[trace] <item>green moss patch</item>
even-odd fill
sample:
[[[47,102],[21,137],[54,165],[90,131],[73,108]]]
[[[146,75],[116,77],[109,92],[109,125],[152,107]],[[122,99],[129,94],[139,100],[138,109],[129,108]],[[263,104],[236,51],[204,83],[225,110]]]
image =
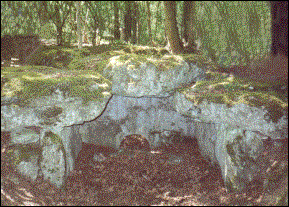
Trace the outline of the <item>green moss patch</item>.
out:
[[[96,69],[100,72],[105,68],[108,62],[106,61],[115,56],[120,56],[118,60],[124,63],[129,61],[132,62],[137,66],[141,65],[143,63],[151,63],[155,65],[159,70],[165,70],[176,67],[181,61],[187,61],[200,64],[206,62],[202,56],[193,54],[177,55],[170,55],[168,51],[163,48],[159,48],[144,46],[138,46],[114,45],[110,45],[106,46],[90,48],[91,54],[89,57],[79,58],[81,59],[75,59],[69,64],[69,68],[78,69],[76,68],[87,69]]]
[[[72,60],[68,66],[69,69],[72,70],[88,70],[95,71],[101,73],[102,73],[105,67],[107,66],[109,59],[110,58],[116,54],[114,53],[112,52],[106,52],[101,54],[95,55],[91,55],[87,57],[83,58],[76,59]]]
[[[277,92],[278,91],[268,90],[268,85],[263,83],[254,82],[243,79],[232,77],[227,77],[221,74],[215,73],[209,73],[208,78],[209,76],[209,81],[199,81],[192,87],[180,90],[186,97],[196,105],[200,104],[204,101],[216,103],[225,104],[229,107],[231,107],[234,105],[243,103],[248,105],[252,107],[256,107],[258,108],[265,107],[271,120],[275,122],[279,120],[283,115],[284,111],[288,111],[288,105],[287,98],[283,95]]]
[[[18,70],[15,68],[5,68],[1,71],[1,75],[5,77],[6,81],[3,84],[1,92],[1,96],[11,96],[9,97],[17,96],[18,99],[22,100],[21,103],[27,105],[29,101],[42,96],[48,96],[55,92],[58,87],[62,91],[64,96],[77,97],[82,97],[86,103],[89,101],[97,100],[101,101],[104,97],[103,92],[110,92],[111,83],[101,75],[99,73],[92,71],[59,71],[54,68],[44,67],[30,66],[28,67],[19,67]],[[98,85],[102,85],[107,83],[107,87],[98,87],[97,90],[92,88],[93,86]]]
[[[14,166],[20,165],[18,164],[23,161],[28,162],[32,160],[37,160],[38,158],[42,156],[42,149],[40,146],[33,144],[28,144],[24,145],[16,145],[7,150],[8,157],[9,162]]]

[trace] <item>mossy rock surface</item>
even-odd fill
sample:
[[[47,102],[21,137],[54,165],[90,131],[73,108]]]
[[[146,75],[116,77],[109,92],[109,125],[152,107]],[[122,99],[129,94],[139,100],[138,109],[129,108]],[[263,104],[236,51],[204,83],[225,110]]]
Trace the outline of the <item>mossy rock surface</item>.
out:
[[[263,108],[267,110],[270,117],[274,122],[278,120],[288,111],[288,99],[286,95],[272,88],[267,84],[236,77],[218,73],[212,72],[207,73],[208,80],[204,81],[198,81],[194,86],[186,88],[180,90],[186,97],[196,105],[200,104],[204,101],[223,104],[226,104],[227,107],[231,107],[235,105],[243,103],[248,105],[252,107]]]
[[[30,100],[34,100],[38,97],[52,95],[57,89],[61,90],[65,97],[82,97],[85,102],[97,100],[101,100],[104,96],[105,92],[109,93],[110,91],[111,83],[96,71],[87,71],[79,70],[75,71],[71,70],[60,70],[55,68],[42,66],[22,66],[17,68],[13,67],[6,67],[1,70],[1,97],[11,98],[16,97],[19,105],[28,104]]]
[[[89,55],[90,55],[90,53],[89,49],[85,48],[79,49],[75,47],[55,46],[41,46],[35,53],[31,55],[26,62],[27,65],[47,66],[51,67],[60,68],[62,69],[68,65],[72,60],[76,58],[77,59],[85,57]]]

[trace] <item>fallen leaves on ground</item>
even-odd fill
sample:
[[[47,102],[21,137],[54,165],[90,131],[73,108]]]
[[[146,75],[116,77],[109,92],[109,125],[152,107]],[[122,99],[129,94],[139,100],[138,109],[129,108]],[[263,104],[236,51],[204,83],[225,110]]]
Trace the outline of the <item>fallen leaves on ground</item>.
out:
[[[186,139],[186,142],[172,144],[172,145],[159,147],[150,152],[145,152],[138,150],[128,153],[116,153],[115,150],[93,145],[83,143],[83,147],[76,162],[76,168],[67,178],[65,187],[59,190],[47,181],[39,178],[33,182],[16,172],[6,160],[5,150],[1,150],[1,205],[154,205],[158,206],[167,205],[267,205],[262,197],[263,193],[263,188],[258,183],[254,183],[245,191],[241,193],[227,193],[225,189],[220,170],[204,160],[201,156],[195,139]],[[106,158],[96,162],[93,158],[95,154],[100,154]],[[273,163],[276,156],[268,158],[268,153],[263,155]],[[179,158],[180,161],[172,162]],[[287,154],[287,164],[288,162],[288,152]]]

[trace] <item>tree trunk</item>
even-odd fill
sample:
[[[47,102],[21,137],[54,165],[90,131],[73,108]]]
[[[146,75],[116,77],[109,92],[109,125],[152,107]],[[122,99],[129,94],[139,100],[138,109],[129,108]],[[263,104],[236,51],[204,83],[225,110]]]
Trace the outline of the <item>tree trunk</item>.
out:
[[[62,38],[63,35],[62,26],[59,24],[56,25],[57,29],[57,45],[59,46],[63,45],[63,36]]]
[[[139,16],[140,18],[139,12],[140,14],[139,3],[138,1],[135,1],[135,8],[136,14],[135,18],[137,31],[136,29],[136,40],[137,44],[140,44],[140,29],[141,31],[140,26],[140,20]]]
[[[38,16],[40,21],[40,25],[42,26],[46,24],[47,23],[49,23],[49,14],[48,16],[47,12],[45,12],[44,8],[40,6],[37,13],[38,13]],[[47,2],[43,3],[46,4],[46,3]]]
[[[54,24],[56,24],[57,32],[57,44],[58,46],[63,45],[63,33],[62,29],[63,25],[61,23],[61,19],[60,15],[59,6],[57,3],[55,6],[55,21],[53,22],[57,22]]]
[[[93,26],[92,39],[92,43],[93,47],[96,46],[96,38],[97,34],[96,31],[97,29],[96,24],[94,28]]]
[[[83,23],[84,23],[83,28],[83,33],[82,42],[86,44],[88,44],[89,43],[88,38],[89,40],[88,35],[87,26],[85,25],[89,24],[86,22],[88,22],[88,18],[89,10],[87,9],[85,20]]]
[[[119,14],[118,2],[117,1],[113,1],[114,9],[114,18],[115,16],[114,21],[114,39],[116,40],[120,40],[120,29]]]
[[[159,28],[161,27],[159,26],[161,23],[162,22],[160,18],[161,16],[160,14],[161,10],[160,12],[161,1],[158,1],[156,8],[156,21],[155,30],[153,36],[153,40],[156,40],[157,39],[156,36],[160,30]]]
[[[182,18],[183,23],[181,24],[183,24],[182,37],[185,42],[188,42],[188,11],[189,13],[188,9],[189,9],[188,5],[188,1],[184,1],[183,4],[183,20]]]
[[[130,40],[131,36],[131,26],[132,28],[131,23],[131,2],[129,1],[125,1],[125,8],[124,25],[124,40],[126,41]]]
[[[81,2],[79,1],[77,1],[76,4],[77,13],[76,14],[77,27],[78,41],[78,47],[79,49],[82,48],[82,28],[81,13]]]
[[[148,34],[149,38],[153,37],[152,36],[151,25],[151,17],[150,6],[150,2],[148,1],[146,1],[147,9],[147,15],[148,29]],[[151,38],[149,43],[150,45],[152,41],[152,39]]]
[[[179,36],[179,33],[177,25],[176,16],[176,2],[174,1],[164,1],[165,15],[165,20],[166,32],[169,43],[173,53],[175,54],[179,54],[184,52],[184,49],[181,40]]]
[[[195,37],[193,28],[194,20],[195,6],[195,2],[193,1],[184,1],[184,16],[183,14],[184,22],[184,37],[183,35],[185,42],[185,52],[188,53],[194,53],[196,49]]]
[[[272,24],[271,25],[272,42],[271,51],[272,55],[276,56],[277,54],[281,54],[287,56],[288,56],[288,2],[286,1],[270,1],[271,7],[271,20]]]
[[[132,5],[131,25],[132,33],[131,40],[133,44],[136,44],[137,40],[137,26],[136,17],[138,13],[136,2],[132,2],[131,6]]]

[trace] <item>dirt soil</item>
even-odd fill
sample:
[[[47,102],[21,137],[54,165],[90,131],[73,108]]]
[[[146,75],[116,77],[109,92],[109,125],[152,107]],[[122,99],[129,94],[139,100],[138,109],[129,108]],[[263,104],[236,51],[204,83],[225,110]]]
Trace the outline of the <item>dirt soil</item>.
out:
[[[264,195],[266,194],[261,184],[257,182],[254,183],[241,193],[232,193],[226,192],[220,170],[210,164],[202,158],[198,149],[197,143],[195,139],[186,139],[181,143],[177,143],[167,146],[160,147],[150,152],[139,151],[116,153],[115,150],[93,145],[83,144],[84,145],[76,162],[76,169],[69,176],[63,189],[58,189],[43,178],[39,177],[34,182],[16,172],[7,161],[7,143],[1,133],[1,155],[1,205],[154,205],[158,206],[167,205],[211,205],[215,206],[220,205],[271,205],[270,201],[266,200]],[[288,148],[286,153],[272,153],[264,152],[262,159],[267,160],[270,166],[264,166],[268,169],[277,163],[288,163]],[[98,155],[93,159],[95,153]]]

